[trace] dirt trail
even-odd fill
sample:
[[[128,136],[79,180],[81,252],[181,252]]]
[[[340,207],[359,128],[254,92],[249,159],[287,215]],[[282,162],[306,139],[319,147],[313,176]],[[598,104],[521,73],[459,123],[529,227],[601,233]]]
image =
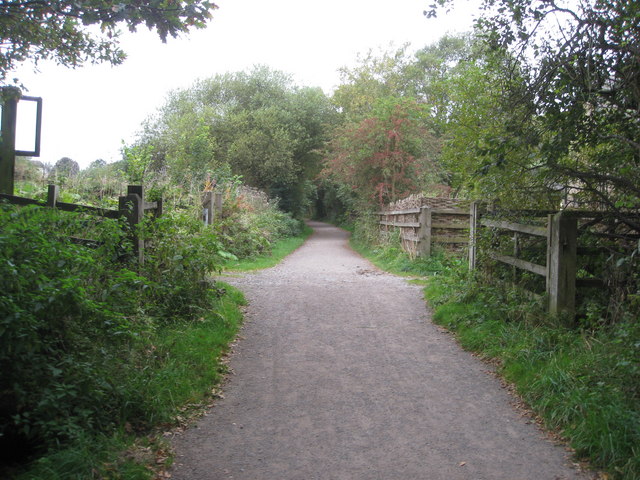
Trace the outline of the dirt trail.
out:
[[[460,349],[451,337],[431,324],[420,289],[395,276],[382,273],[347,247],[347,234],[327,224],[313,223],[316,232],[303,247],[275,268],[229,280],[245,292],[250,303],[243,335],[230,361],[234,374],[226,386],[225,396],[197,425],[173,440],[177,452],[173,480],[245,480],[374,480],[414,479],[437,480],[550,480],[588,478],[569,467],[569,459],[563,448],[550,442],[509,404],[513,401],[483,363]]]

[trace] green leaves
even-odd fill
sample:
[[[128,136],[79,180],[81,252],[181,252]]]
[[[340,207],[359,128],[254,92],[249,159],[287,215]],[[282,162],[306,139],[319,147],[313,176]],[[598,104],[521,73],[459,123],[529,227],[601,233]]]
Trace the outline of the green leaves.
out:
[[[402,100],[397,98],[381,98],[376,101],[372,109],[372,116],[365,118],[358,122],[349,123],[337,129],[326,154],[323,175],[337,183],[351,188],[364,206],[388,203],[410,193],[418,187],[424,166],[424,159],[428,153],[428,142],[432,139],[424,126],[425,108],[413,99]]]
[[[257,67],[251,71],[221,75],[196,83],[193,87],[173,93],[158,118],[148,123],[145,135],[139,141],[139,145],[149,145],[154,151],[154,171],[160,171],[165,168],[173,180],[186,187],[203,182],[208,173],[221,184],[224,180],[220,173],[228,169],[235,175],[241,175],[244,182],[281,198],[281,207],[296,214],[302,211],[306,194],[303,184],[319,171],[319,156],[317,152],[325,140],[325,125],[333,120],[335,114],[326,96],[318,89],[295,87],[287,75],[264,67]]]
[[[174,37],[193,28],[202,28],[211,17],[211,11],[217,8],[215,4],[206,0],[146,0],[130,3],[115,4],[101,0],[68,2],[64,1],[28,2],[11,0],[0,3],[0,43],[4,46],[0,56],[0,83],[4,83],[9,72],[24,60],[32,60],[36,63],[41,60],[52,59],[63,65],[78,67],[87,61],[120,64],[126,56],[118,44],[118,25],[122,24],[133,32],[141,24],[157,31],[162,41],[166,41],[168,36]],[[100,35],[88,28],[93,25],[100,25]]]
[[[38,445],[51,446],[79,438],[88,432],[108,430],[134,402],[139,392],[127,391],[127,377],[134,375],[140,365],[131,360],[141,355],[151,334],[162,327],[190,320],[210,307],[216,294],[207,280],[210,273],[218,270],[224,259],[219,253],[223,248],[212,230],[187,214],[168,215],[145,227],[148,256],[144,266],[129,265],[118,259],[125,233],[117,221],[105,219],[92,223],[89,217],[36,207],[17,208],[0,205],[0,307],[0,436],[26,438]],[[89,229],[102,244],[97,250],[71,243],[69,236]],[[142,425],[146,417],[139,415],[134,419]]]

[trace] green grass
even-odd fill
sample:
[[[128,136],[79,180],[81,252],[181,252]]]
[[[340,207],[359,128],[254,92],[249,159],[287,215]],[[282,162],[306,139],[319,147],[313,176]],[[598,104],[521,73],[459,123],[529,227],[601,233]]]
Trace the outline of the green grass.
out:
[[[307,238],[311,235],[313,231],[309,226],[304,225],[302,232],[299,236],[285,238],[278,241],[273,246],[270,254],[236,260],[230,260],[224,265],[225,270],[238,272],[258,270],[272,267],[278,264],[283,259],[302,245]]]
[[[431,276],[440,274],[447,269],[449,265],[461,263],[456,259],[447,257],[442,254],[438,254],[431,257],[410,259],[399,247],[385,246],[376,246],[372,247],[357,241],[352,238],[350,242],[351,247],[359,253],[367,258],[380,269],[402,276]]]
[[[221,358],[235,337],[242,321],[242,314],[238,306],[246,304],[241,292],[227,284],[218,284],[226,292],[207,314],[195,321],[179,323],[153,333],[145,343],[145,350],[132,355],[132,361],[144,361],[135,375],[123,380],[123,388],[130,390],[130,402],[122,413],[125,418],[134,418],[138,411],[145,419],[145,426],[127,423],[110,433],[88,435],[79,441],[58,450],[53,450],[42,456],[19,472],[8,472],[9,476],[21,480],[62,480],[94,478],[140,480],[154,477],[153,469],[161,469],[172,463],[167,446],[162,437],[163,432],[183,423],[189,418],[201,412],[210,402],[213,390],[223,378],[227,368]]]
[[[514,386],[523,399],[551,430],[557,432],[569,442],[579,459],[586,459],[595,468],[607,471],[612,479],[640,480],[640,323],[637,318],[629,318],[616,324],[602,326],[596,329],[569,327],[559,319],[549,317],[538,302],[528,299],[516,291],[490,286],[469,274],[463,262],[441,258],[411,261],[398,248],[370,248],[360,245],[353,246],[379,267],[391,272],[424,277],[420,282],[426,282],[425,297],[434,310],[434,322],[450,330],[464,348],[476,352],[499,366],[499,373]]]

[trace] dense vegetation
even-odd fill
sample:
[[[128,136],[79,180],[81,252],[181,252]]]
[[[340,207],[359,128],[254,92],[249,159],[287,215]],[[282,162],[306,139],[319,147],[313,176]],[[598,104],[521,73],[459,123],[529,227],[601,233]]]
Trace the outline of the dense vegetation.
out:
[[[212,227],[202,224],[196,198],[184,191],[166,199],[164,216],[146,221],[140,232],[146,243],[144,264],[138,264],[133,258],[127,228],[121,221],[34,207],[15,207],[0,203],[0,282],[4,293],[0,302],[0,363],[3,373],[0,383],[0,448],[4,475],[23,475],[27,478],[87,478],[92,475],[145,478],[152,473],[144,464],[155,464],[154,451],[169,463],[166,447],[152,435],[161,428],[179,424],[191,408],[208,402],[213,386],[223,377],[224,365],[219,359],[238,329],[241,318],[237,305],[243,302],[241,294],[229,286],[210,280],[230,262],[267,255],[286,238],[287,252],[296,247],[291,239],[302,234],[302,225],[265,194],[233,180],[220,188],[224,193],[224,208]],[[107,165],[99,161],[82,171],[62,168],[71,162],[63,161],[50,173],[63,186],[62,201],[114,208],[115,193],[124,191],[128,176],[127,163]],[[41,172],[33,163],[20,161],[18,193],[38,199],[46,196]],[[129,458],[122,452],[147,448],[145,458]],[[73,238],[91,238],[98,249],[74,242]],[[178,192],[165,184],[153,191]],[[21,474],[18,467],[29,460],[30,468]],[[149,434],[150,445],[139,444]]]
[[[328,99],[320,89],[295,87],[288,75],[265,67],[256,67],[252,71],[221,75],[195,83],[193,87],[173,92],[155,116],[147,121],[138,141],[127,150],[129,164],[136,162],[140,180],[146,183],[157,181],[158,177],[170,180],[172,185],[188,190],[194,185],[201,185],[207,176],[214,185],[222,184],[231,176],[241,176],[244,183],[266,192],[269,196],[279,198],[281,207],[297,216],[308,214],[315,190],[313,180],[319,171],[321,158],[318,151],[326,139],[326,126],[332,122],[335,115]]]

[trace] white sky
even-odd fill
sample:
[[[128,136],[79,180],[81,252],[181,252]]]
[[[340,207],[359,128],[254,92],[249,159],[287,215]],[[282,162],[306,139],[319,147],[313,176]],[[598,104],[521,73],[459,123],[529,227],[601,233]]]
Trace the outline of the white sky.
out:
[[[437,19],[426,19],[422,14],[432,0],[325,0],[321,2],[298,0],[217,0],[219,7],[206,30],[195,30],[180,39],[170,39],[164,45],[155,34],[142,27],[137,33],[124,35],[122,44],[129,57],[124,64],[116,67],[108,65],[87,66],[74,70],[51,64],[40,64],[40,73],[33,73],[30,67],[15,72],[29,90],[26,94],[43,98],[42,150],[40,160],[53,163],[66,155],[85,167],[98,157],[110,161],[119,160],[122,141],[132,142],[143,121],[164,103],[165,96],[172,89],[190,87],[196,79],[248,69],[257,64],[264,64],[293,75],[296,84],[302,86],[320,86],[328,95],[339,82],[338,68],[354,64],[358,54],[408,42],[416,49],[435,42],[446,33],[471,29],[473,9],[465,2],[460,2],[458,10]],[[33,146],[23,132],[31,130],[27,112],[27,104],[23,101],[18,120],[19,135],[17,148],[28,150]]]

